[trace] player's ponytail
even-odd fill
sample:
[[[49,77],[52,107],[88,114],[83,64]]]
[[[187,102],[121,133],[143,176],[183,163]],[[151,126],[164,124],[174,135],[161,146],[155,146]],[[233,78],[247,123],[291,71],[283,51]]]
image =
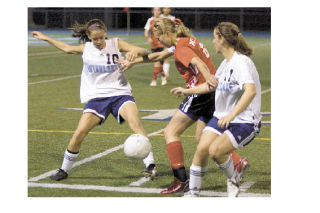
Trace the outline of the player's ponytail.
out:
[[[195,38],[192,34],[190,29],[185,26],[181,21],[180,19],[177,19],[174,21],[171,20],[166,18],[161,18],[163,19],[160,19],[155,22],[153,31],[156,36],[158,37],[162,35],[166,32],[176,33],[177,35],[177,37],[188,37]]]
[[[176,31],[177,33],[177,37],[190,37],[195,39],[195,36],[193,36],[192,31],[188,28],[181,22],[175,22],[178,24],[175,24]]]
[[[89,37],[88,39],[88,33],[89,35],[91,31],[96,30],[102,30],[106,31],[107,29],[104,23],[99,19],[93,19],[84,24],[80,24],[76,21],[74,25],[70,28],[73,32],[72,36],[75,37],[79,37],[79,42],[83,42],[84,43],[90,41]]]
[[[221,22],[214,28],[217,30],[218,36],[223,36],[229,45],[231,46],[237,51],[243,54],[248,56],[252,55],[252,50],[248,45],[245,40],[245,39],[239,29],[238,26],[230,22]]]

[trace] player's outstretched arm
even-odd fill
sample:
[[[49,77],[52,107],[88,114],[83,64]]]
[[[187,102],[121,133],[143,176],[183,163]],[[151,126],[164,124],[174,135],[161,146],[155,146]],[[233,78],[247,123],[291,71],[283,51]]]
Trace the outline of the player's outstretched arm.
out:
[[[84,45],[85,44],[82,44],[75,46],[70,45],[60,41],[55,40],[46,36],[46,35],[42,33],[37,31],[33,31],[32,33],[31,31],[31,36],[32,36],[40,40],[46,41],[54,46],[59,49],[66,53],[76,54],[80,54],[83,53]]]
[[[174,53],[167,49],[164,50],[160,52],[157,52],[146,55],[145,55],[142,57],[135,58],[134,60],[130,61],[128,59],[122,60],[124,59],[119,59],[118,62],[121,67],[121,71],[125,71],[129,69],[136,64],[143,63],[149,63],[162,60],[169,57],[174,54]]]
[[[139,56],[143,56],[148,54],[148,50],[144,48],[139,47],[128,43],[128,42],[123,41],[119,39],[118,42],[118,49],[122,52],[126,52],[126,54],[125,56],[128,61],[133,61]]]
[[[178,96],[178,97],[183,95],[187,96],[193,94],[203,94],[211,92],[215,90],[218,85],[218,82],[216,78],[212,75],[211,75],[209,80],[207,82],[192,88],[188,88],[188,89],[180,87],[174,88],[170,90],[171,93]]]

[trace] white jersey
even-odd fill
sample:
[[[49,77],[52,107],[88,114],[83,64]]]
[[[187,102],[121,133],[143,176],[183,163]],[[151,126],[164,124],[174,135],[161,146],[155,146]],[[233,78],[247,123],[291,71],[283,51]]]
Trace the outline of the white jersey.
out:
[[[261,118],[260,112],[261,104],[261,87],[258,73],[254,64],[252,60],[247,56],[235,51],[230,61],[227,63],[226,59],[222,62],[217,71],[215,76],[218,80],[219,84],[216,90],[215,97],[215,109],[214,116],[219,119],[229,114],[238,102],[244,91],[243,86],[244,84],[251,83],[255,85],[256,91],[256,95],[252,101],[246,109],[238,115],[230,123],[256,123],[260,122]]]
[[[154,17],[150,17],[147,21],[144,28],[146,30],[150,30],[151,25],[151,21],[155,18]]]
[[[84,48],[82,56],[83,62],[83,66],[81,78],[80,95],[81,103],[85,103],[94,98],[101,97],[107,97],[123,95],[132,95],[131,90],[132,90],[131,86],[128,81],[124,75],[120,70],[115,60],[121,57],[121,54],[118,48],[118,38],[112,38],[106,40],[106,46],[104,49],[100,50],[95,47],[92,42],[86,42]]]
[[[176,20],[175,19],[175,16],[170,15],[166,16],[165,17],[162,13],[160,16],[162,18],[167,18],[171,20],[172,21]]]

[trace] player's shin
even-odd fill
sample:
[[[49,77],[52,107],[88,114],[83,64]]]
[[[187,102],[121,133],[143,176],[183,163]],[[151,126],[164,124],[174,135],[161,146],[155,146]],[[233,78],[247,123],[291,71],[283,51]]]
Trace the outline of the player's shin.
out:
[[[195,195],[199,195],[200,193],[201,186],[202,182],[202,180],[206,172],[208,167],[206,166],[203,167],[192,164],[190,167],[190,178],[189,185],[190,193]]]
[[[175,177],[176,178],[182,182],[183,182],[187,181],[188,177],[187,179],[186,171],[184,165],[184,153],[182,145],[180,141],[175,141],[167,144],[167,149],[168,155],[173,172],[173,173]]]

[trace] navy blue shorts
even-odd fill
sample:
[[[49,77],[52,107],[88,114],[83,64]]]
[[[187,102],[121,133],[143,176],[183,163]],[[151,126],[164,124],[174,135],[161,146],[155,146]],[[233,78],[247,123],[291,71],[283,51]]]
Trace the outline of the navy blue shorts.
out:
[[[213,117],[209,122],[205,128],[202,130],[204,131],[208,130],[213,132],[219,135],[226,133],[231,141],[233,145],[235,148],[242,147],[247,145],[259,134],[261,125],[261,121],[259,124],[245,123],[230,123],[228,128],[226,129],[221,129],[218,125],[218,120],[220,120],[216,117]]]
[[[123,95],[119,96],[105,97],[100,98],[96,98],[89,100],[89,101],[85,106],[83,110],[83,113],[91,112],[98,116],[100,119],[101,117],[101,122],[98,124],[100,125],[106,120],[110,113],[112,113],[112,114],[120,124],[124,122],[124,119],[120,116],[119,112],[124,103],[128,102],[132,102],[135,103],[135,101],[133,97],[128,95]]]
[[[199,119],[207,124],[213,116],[213,115],[215,108],[215,91],[210,93],[199,95],[190,95],[186,97],[178,108],[179,110],[185,114],[190,118],[195,121]]]

